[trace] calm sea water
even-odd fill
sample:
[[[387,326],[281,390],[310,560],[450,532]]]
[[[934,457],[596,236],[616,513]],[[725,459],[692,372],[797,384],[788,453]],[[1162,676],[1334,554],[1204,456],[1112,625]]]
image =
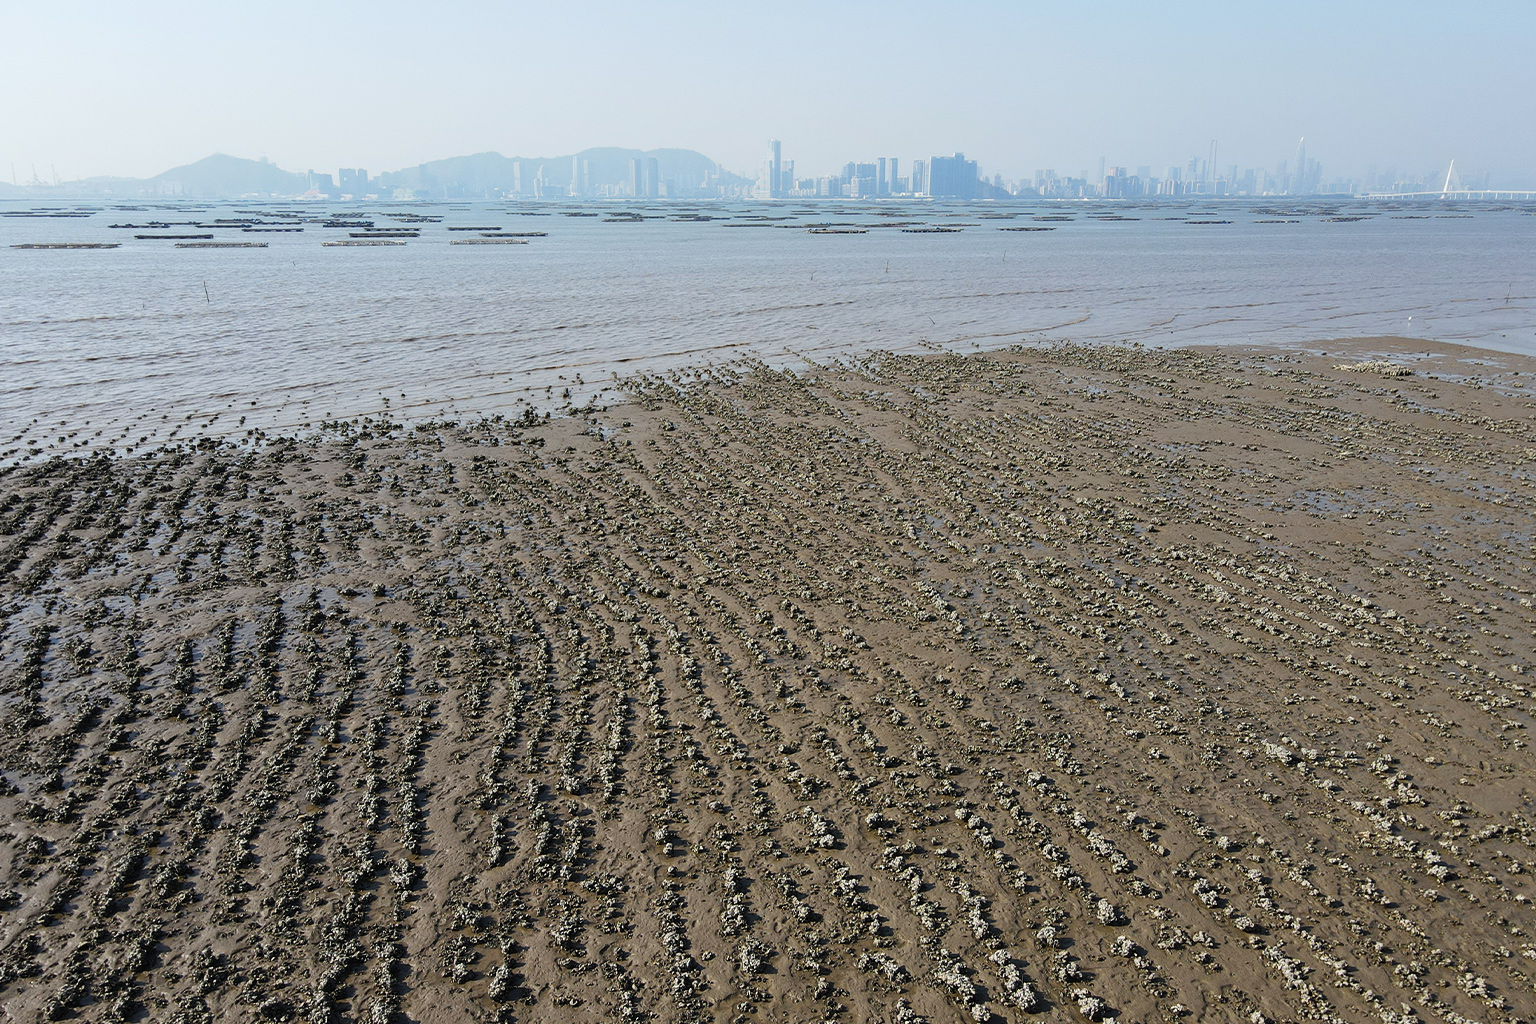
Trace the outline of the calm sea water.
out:
[[[622,375],[753,356],[781,365],[873,350],[970,349],[1059,340],[1302,345],[1340,337],[1400,335],[1536,355],[1536,215],[1520,208],[1336,206],[1231,202],[1206,206],[849,204],[845,205],[331,205],[102,206],[79,218],[0,216],[0,446],[116,444],[201,430],[227,434],[390,410],[403,417],[518,413],[524,401],[557,406],[566,387],[583,399]],[[331,213],[395,228],[402,213],[442,218],[399,247],[325,247],[350,231],[320,224]],[[299,210],[302,232],[252,233],[235,227],[134,229],[111,225],[281,216]],[[135,240],[136,234],[210,233],[222,241],[266,241],[266,249],[177,249],[171,240]],[[476,234],[450,226],[548,232],[523,244],[452,245]],[[16,243],[122,242],[110,250],[28,250]],[[806,225],[869,226],[865,234],[811,234]],[[882,225],[894,221],[961,230],[925,234]],[[622,210],[645,215],[645,220],[610,220]]]

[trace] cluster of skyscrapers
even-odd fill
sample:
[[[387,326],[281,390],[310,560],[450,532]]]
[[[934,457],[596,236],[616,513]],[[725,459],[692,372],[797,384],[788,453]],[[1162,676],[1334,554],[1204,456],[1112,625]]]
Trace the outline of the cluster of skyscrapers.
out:
[[[1355,183],[1324,183],[1318,161],[1307,158],[1303,139],[1293,168],[1282,162],[1274,175],[1254,168],[1240,174],[1236,165],[1218,172],[1214,142],[1208,158],[1192,158],[1186,166],[1168,168],[1163,176],[1154,176],[1150,167],[1106,167],[1102,160],[1097,175],[1061,176],[1053,170],[1038,170],[1033,178],[1005,182],[1000,174],[988,180],[975,162],[960,154],[911,160],[905,175],[897,157],[881,157],[871,162],[850,162],[837,174],[814,177],[796,177],[794,160],[783,160],[780,140],[771,140],[752,195],[761,198],[800,198],[823,197],[857,199],[892,196],[968,199],[1043,198],[1139,198],[1153,196],[1297,194],[1355,190]]]
[[[539,198],[571,196],[613,195],[615,191],[611,185],[603,186],[593,181],[590,158],[573,157],[569,185],[554,180],[554,176],[546,177],[545,168],[541,167],[539,175],[534,180],[532,194]],[[677,193],[673,180],[662,178],[658,159],[654,157],[635,157],[628,160],[627,195],[636,198],[653,198],[671,197]]]
[[[1310,157],[1302,138],[1293,161],[1282,160],[1273,169],[1218,165],[1218,145],[1213,141],[1207,156],[1191,158],[1185,165],[1167,167],[1159,176],[1148,164],[1137,167],[1109,166],[1101,159],[1096,175],[1087,169],[1071,176],[1051,169],[1037,170],[1033,177],[1005,181],[1000,174],[988,179],[973,161],[959,155],[913,160],[904,169],[895,156],[845,164],[839,174],[798,178],[793,160],[782,160],[781,142],[773,139],[751,195],[762,198],[778,198],[907,196],[970,199],[1040,198],[1063,199],[1102,198],[1129,199],[1153,197],[1302,195],[1410,192],[1438,184],[1422,176],[1402,176],[1391,170],[1372,171],[1363,178],[1325,178],[1320,161]]]
[[[1235,163],[1223,169],[1217,165],[1218,148],[1214,140],[1207,158],[1193,157],[1184,166],[1169,166],[1161,176],[1153,175],[1151,166],[1143,165],[1133,171],[1123,166],[1106,167],[1102,159],[1096,178],[1060,176],[1052,169],[1035,171],[1034,180],[1017,183],[1011,194],[1050,198],[1140,198],[1152,196],[1309,195],[1332,191],[1353,192],[1352,183],[1324,183],[1319,162],[1306,156],[1305,139],[1300,141],[1294,165],[1282,160],[1273,173],[1256,167],[1241,171]]]
[[[880,157],[870,162],[852,162],[845,164],[839,174],[801,178],[796,176],[793,160],[783,160],[780,140],[770,140],[767,155],[759,174],[753,194],[761,198],[799,198],[822,197],[859,199],[886,196],[925,196],[966,199],[991,197],[993,186],[980,178],[976,162],[965,158],[963,154],[911,160],[906,174],[902,174],[900,160],[894,156]]]

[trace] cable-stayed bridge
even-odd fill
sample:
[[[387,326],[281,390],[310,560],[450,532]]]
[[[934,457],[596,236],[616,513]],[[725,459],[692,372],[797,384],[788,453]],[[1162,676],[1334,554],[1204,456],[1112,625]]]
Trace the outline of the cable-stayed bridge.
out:
[[[1536,199],[1536,190],[1477,190],[1464,188],[1454,169],[1454,160],[1452,160],[1447,172],[1444,184],[1441,190],[1406,192],[1384,192],[1364,193],[1360,198],[1428,198],[1453,199],[1498,199],[1521,200]]]

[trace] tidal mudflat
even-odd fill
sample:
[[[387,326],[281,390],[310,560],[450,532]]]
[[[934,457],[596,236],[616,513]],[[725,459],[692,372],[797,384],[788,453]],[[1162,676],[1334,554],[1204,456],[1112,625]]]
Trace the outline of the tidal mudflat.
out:
[[[842,1021],[1187,1021],[1512,1022],[1536,1016],[1536,831],[1532,824],[1536,365],[1519,357],[1383,339],[1304,352],[1056,347],[962,357],[874,356],[797,373],[755,365],[630,381],[633,401],[563,419],[402,426],[368,419],[258,446],[189,440],[133,455],[26,461],[0,470],[0,1015],[15,1021]]]

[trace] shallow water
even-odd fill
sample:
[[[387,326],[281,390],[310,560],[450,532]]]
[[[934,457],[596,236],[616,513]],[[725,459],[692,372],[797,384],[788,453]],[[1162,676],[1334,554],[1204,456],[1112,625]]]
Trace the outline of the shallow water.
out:
[[[559,405],[564,387],[584,399],[622,375],[750,356],[782,365],[880,349],[979,348],[1058,340],[1299,345],[1329,338],[1400,335],[1536,355],[1536,215],[1512,207],[1361,208],[1375,215],[1356,222],[1329,221],[1337,206],[1231,202],[1204,206],[851,204],[587,205],[242,204],[96,207],[84,218],[0,217],[0,443],[94,445],[203,430],[226,434],[385,411],[408,417],[517,413],[523,401]],[[218,240],[267,242],[265,249],[179,249],[110,224],[233,219],[238,211],[302,210],[303,233],[255,233],[179,225],[150,233],[213,233]],[[386,213],[442,216],[402,246],[322,247],[349,232],[317,223],[329,212],[401,228]],[[450,245],[468,224],[549,233],[524,245]],[[911,233],[883,225],[862,234],[812,235],[806,223],[878,224],[895,220],[964,227],[954,233]],[[14,243],[121,241],[111,250],[21,250]],[[657,218],[627,223],[603,219],[627,208]],[[764,216],[793,218],[762,227],[726,227]],[[678,221],[697,212],[728,220]],[[1138,220],[1095,220],[1108,213]]]

